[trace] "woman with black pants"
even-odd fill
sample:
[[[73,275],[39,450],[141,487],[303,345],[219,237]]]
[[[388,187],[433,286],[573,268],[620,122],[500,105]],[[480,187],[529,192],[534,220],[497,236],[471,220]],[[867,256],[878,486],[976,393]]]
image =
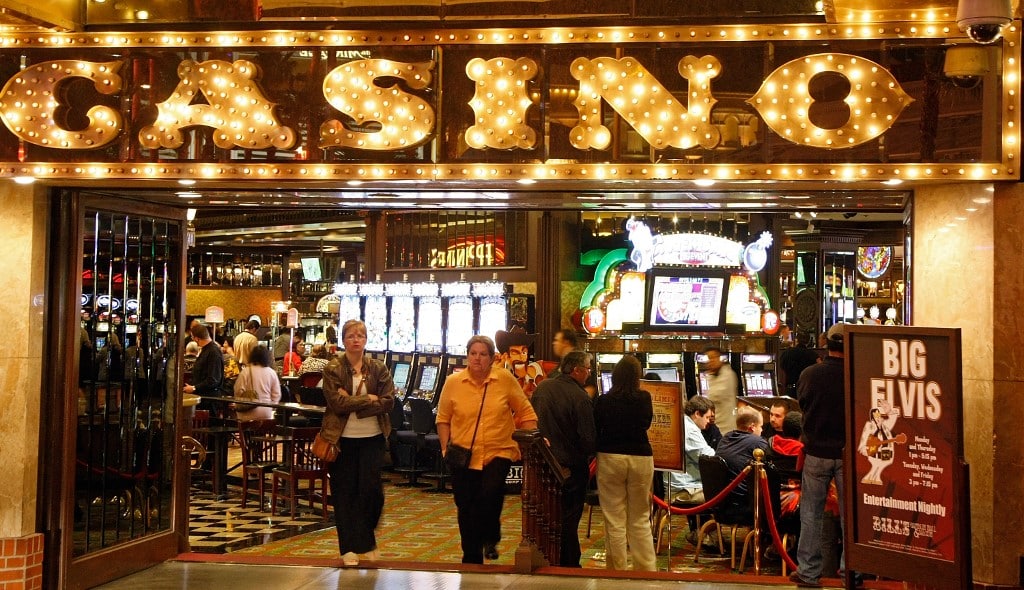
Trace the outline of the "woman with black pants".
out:
[[[390,412],[394,404],[394,386],[390,373],[384,363],[363,356],[367,336],[365,323],[349,319],[342,328],[342,339],[345,349],[344,354],[330,361],[323,371],[324,394],[327,404],[321,433],[330,442],[336,442],[339,448],[338,458],[330,466],[330,482],[340,551],[344,566],[357,566],[360,558],[374,560],[379,558],[375,533],[384,506],[384,493],[380,474],[384,459],[385,441],[390,431]]]
[[[492,560],[498,559],[497,544],[501,537],[500,520],[505,491],[505,481],[513,461],[520,459],[519,447],[511,438],[515,428],[536,429],[537,416],[516,379],[507,369],[494,367],[495,344],[488,336],[471,337],[467,346],[467,369],[447,377],[441,393],[436,421],[441,447],[446,455],[450,442],[472,451],[468,468],[453,470],[452,483],[463,553],[462,562],[482,564],[485,557]]]

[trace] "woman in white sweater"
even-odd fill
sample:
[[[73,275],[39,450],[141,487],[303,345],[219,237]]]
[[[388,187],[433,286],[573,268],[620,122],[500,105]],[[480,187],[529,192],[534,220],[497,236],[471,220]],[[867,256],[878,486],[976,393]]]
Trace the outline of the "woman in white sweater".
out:
[[[260,402],[273,403],[280,403],[282,395],[278,375],[272,366],[270,351],[266,346],[260,345],[252,349],[249,356],[249,363],[241,371],[234,385],[234,393],[236,398],[245,398],[244,390],[255,391],[255,399]],[[259,406],[251,406],[238,402],[236,406],[236,413],[239,420],[244,421],[267,419],[274,419],[274,408]],[[251,392],[248,397],[253,398]]]

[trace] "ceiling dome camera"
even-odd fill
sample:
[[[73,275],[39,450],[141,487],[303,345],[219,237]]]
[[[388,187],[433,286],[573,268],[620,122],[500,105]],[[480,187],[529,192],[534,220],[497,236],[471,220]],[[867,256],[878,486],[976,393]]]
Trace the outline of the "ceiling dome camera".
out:
[[[1011,0],[959,0],[957,10],[957,23],[960,30],[965,32],[972,41],[979,44],[989,44],[994,43],[1002,37],[1002,31],[1012,20]]]

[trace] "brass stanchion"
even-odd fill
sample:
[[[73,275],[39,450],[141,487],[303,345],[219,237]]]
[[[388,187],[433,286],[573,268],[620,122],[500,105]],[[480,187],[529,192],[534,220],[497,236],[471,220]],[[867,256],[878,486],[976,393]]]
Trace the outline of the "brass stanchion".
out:
[[[762,449],[754,449],[753,454],[754,459],[752,485],[753,501],[753,555],[755,575],[761,575],[760,529],[760,509],[761,505],[760,496],[760,480],[764,475],[764,468],[763,464],[764,452]]]

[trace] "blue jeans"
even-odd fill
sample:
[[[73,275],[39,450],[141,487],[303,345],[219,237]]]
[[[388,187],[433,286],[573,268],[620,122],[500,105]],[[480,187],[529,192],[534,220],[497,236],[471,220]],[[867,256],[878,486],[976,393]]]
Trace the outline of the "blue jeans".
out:
[[[810,582],[817,582],[822,575],[822,528],[824,512],[830,482],[834,479],[837,489],[841,527],[845,528],[843,502],[843,459],[828,459],[806,455],[802,473],[800,507],[800,519],[801,527],[797,551],[798,575],[803,579]],[[843,569],[845,560],[841,556],[839,569]],[[829,577],[836,572],[828,572]]]

